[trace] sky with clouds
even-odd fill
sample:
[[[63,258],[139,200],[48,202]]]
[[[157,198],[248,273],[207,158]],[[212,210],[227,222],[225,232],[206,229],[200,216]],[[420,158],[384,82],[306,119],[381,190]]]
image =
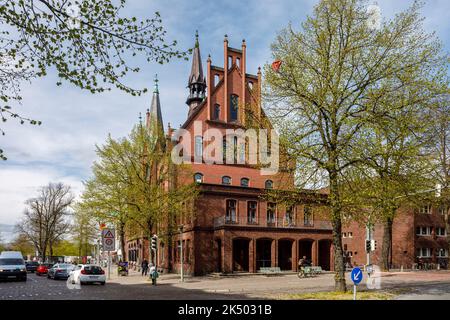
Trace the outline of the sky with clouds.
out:
[[[56,76],[51,72],[47,77],[23,85],[23,105],[20,109],[21,114],[43,121],[42,127],[20,126],[10,121],[3,128],[8,134],[0,139],[0,145],[8,157],[8,161],[0,163],[0,224],[15,224],[22,214],[25,200],[35,195],[37,189],[51,181],[60,181],[72,186],[75,193],[79,194],[82,189],[82,181],[89,177],[91,164],[95,159],[95,144],[101,144],[110,132],[114,138],[126,135],[137,121],[139,112],[145,113],[151,102],[151,92],[141,97],[133,97],[117,90],[102,94],[93,95],[67,84],[56,88]],[[144,18],[152,17],[155,11],[160,11],[169,40],[176,39],[181,49],[193,47],[195,30],[199,30],[201,51],[204,67],[207,56],[211,54],[213,64],[223,66],[223,36],[227,33],[230,46],[239,48],[243,38],[247,43],[247,72],[256,74],[257,68],[271,61],[270,45],[279,30],[290,22],[298,26],[312,10],[318,0],[258,0],[244,1],[156,0],[150,1],[128,0],[123,14]],[[152,88],[154,75],[158,74],[163,117],[166,129],[169,121],[173,127],[178,127],[186,118],[188,109],[185,103],[188,92],[186,88],[191,62],[178,60],[162,66],[154,63],[138,63],[142,72],[128,77],[128,84],[137,88]],[[450,22],[447,14],[450,10],[450,0],[427,0],[423,9],[426,31],[435,31],[444,43],[446,51],[450,50]],[[412,0],[378,0],[383,16],[389,17],[412,4]]]

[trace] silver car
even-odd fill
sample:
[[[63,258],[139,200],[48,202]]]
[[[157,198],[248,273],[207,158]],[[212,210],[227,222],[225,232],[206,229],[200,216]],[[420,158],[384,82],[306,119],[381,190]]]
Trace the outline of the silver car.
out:
[[[75,266],[71,264],[58,263],[48,270],[47,276],[48,278],[57,279],[68,279],[69,277],[70,272],[73,271]]]

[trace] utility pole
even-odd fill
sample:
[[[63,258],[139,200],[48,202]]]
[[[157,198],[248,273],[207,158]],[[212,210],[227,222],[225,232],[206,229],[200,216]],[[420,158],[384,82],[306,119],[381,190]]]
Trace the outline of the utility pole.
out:
[[[110,251],[108,251],[108,280],[112,279],[111,278],[111,258]]]

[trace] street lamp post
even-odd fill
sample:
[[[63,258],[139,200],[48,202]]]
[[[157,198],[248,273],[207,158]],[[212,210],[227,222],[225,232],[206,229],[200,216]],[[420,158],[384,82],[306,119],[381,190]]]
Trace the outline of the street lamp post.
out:
[[[101,255],[100,250],[100,239],[97,239],[97,264],[100,266],[101,265],[100,260]]]
[[[180,234],[180,257],[181,269],[180,267],[181,275],[181,282],[184,282],[184,265],[183,248],[183,238],[182,240],[183,234],[183,225],[181,225],[179,226]]]

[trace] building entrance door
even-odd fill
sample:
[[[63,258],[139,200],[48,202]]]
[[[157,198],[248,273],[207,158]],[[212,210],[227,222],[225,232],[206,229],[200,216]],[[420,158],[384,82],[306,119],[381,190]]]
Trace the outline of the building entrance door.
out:
[[[291,240],[279,240],[278,243],[278,264],[281,270],[292,270],[292,245],[293,241]]]
[[[260,239],[256,241],[256,268],[257,272],[261,267],[271,267],[271,251],[272,241],[274,240],[268,239]]]
[[[240,272],[248,272],[249,270],[249,244],[250,240],[246,239],[236,239],[234,240],[233,241],[233,271]]]

